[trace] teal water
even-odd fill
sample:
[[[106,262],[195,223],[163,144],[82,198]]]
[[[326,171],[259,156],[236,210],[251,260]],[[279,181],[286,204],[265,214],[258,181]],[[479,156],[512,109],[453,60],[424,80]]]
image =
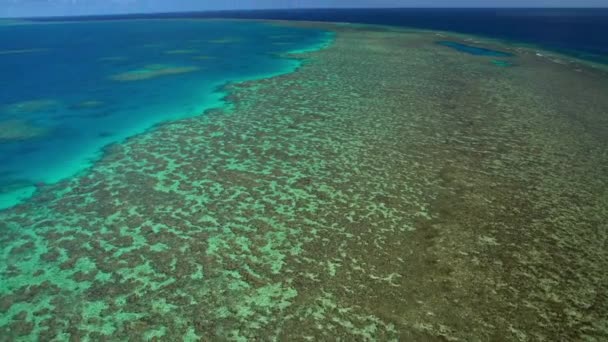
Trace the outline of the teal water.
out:
[[[163,122],[202,114],[205,109],[223,105],[221,86],[229,82],[268,76],[291,71],[298,66],[298,61],[278,57],[285,52],[314,48],[330,39],[329,33],[319,30],[293,28],[254,22],[181,20],[169,21],[102,21],[0,26],[0,172],[0,209],[10,207],[30,197],[38,187],[69,177],[89,167],[99,157],[103,147],[142,132]]]
[[[505,52],[483,48],[471,45],[450,41],[438,41],[437,44],[440,45],[451,48],[458,51],[473,55],[481,56],[504,57],[512,57],[513,54]]]

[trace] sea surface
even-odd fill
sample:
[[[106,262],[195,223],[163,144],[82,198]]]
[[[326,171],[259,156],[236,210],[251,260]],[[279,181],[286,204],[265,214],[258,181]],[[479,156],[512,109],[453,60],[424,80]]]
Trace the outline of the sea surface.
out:
[[[299,62],[279,56],[289,51],[314,47],[328,40],[327,34],[319,30],[307,30],[250,22],[173,20],[155,21],[87,21],[0,26],[0,192],[0,209],[14,205],[28,198],[38,188],[76,174],[90,166],[99,156],[104,147],[144,131],[159,123],[202,114],[206,108],[222,106],[224,94],[220,88],[228,82],[265,77],[294,70]]]
[[[580,8],[494,9],[443,9],[405,9],[307,9],[209,12],[199,13],[170,13],[144,15],[151,18],[233,18],[293,20],[336,22],[344,22],[419,28],[464,33],[520,43],[534,44],[542,48],[597,62],[608,63],[608,8],[600,8],[584,9]],[[126,15],[114,17],[126,19],[141,17],[141,15]],[[91,16],[86,19],[102,19],[99,17]],[[41,20],[57,20],[52,17]]]

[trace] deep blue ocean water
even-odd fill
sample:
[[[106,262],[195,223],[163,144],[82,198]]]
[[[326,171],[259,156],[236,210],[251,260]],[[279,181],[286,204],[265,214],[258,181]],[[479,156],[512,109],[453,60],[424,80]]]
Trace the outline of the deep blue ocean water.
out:
[[[82,171],[98,158],[104,146],[142,132],[159,123],[200,114],[207,108],[222,105],[223,92],[217,90],[225,83],[292,71],[299,64],[294,60],[279,58],[277,54],[316,46],[328,40],[327,32],[283,27],[251,22],[170,20],[165,21],[96,21],[0,26],[0,129],[18,132],[18,136],[0,139],[0,208],[5,208],[29,197],[38,186],[58,181]]]
[[[459,32],[523,43],[535,44],[543,48],[597,62],[608,63],[608,8],[578,9],[567,8],[533,9],[419,9],[327,9],[234,11],[196,13],[175,13],[144,15],[148,17],[169,18],[185,18],[189,17],[208,18],[241,18],[297,20],[343,22],[374,24]],[[124,18],[140,17],[141,15],[117,16]]]
[[[256,17],[274,19],[326,21],[332,21],[373,24],[458,32],[501,39],[514,42],[534,44],[546,49],[597,62],[608,63],[608,8],[578,9],[555,9],[345,9],[334,10],[330,9],[279,11],[240,12],[223,16],[230,17]]]

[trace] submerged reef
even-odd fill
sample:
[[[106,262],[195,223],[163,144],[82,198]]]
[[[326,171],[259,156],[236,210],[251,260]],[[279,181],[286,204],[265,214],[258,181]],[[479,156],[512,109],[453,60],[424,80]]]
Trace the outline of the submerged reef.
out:
[[[221,340],[465,341],[608,340],[608,247],[608,131],[608,75],[584,65],[558,64],[522,48],[515,57],[519,68],[498,68],[490,62],[493,56],[472,56],[436,45],[434,33],[314,23],[283,24],[334,30],[336,40],[327,48],[293,56],[306,62],[294,73],[227,86],[228,104],[198,117],[174,122],[110,147],[91,170],[65,182],[44,186],[28,203],[0,212],[0,250],[5,261],[0,264],[0,335],[9,340],[159,340],[174,341]],[[173,67],[160,67],[124,74],[117,80],[138,80]]]
[[[127,72],[113,75],[109,78],[115,81],[126,82],[146,80],[165,76],[188,73],[195,72],[201,69],[195,66],[178,66],[159,64],[155,64],[153,65],[148,65],[141,69],[132,70]]]
[[[89,109],[96,109],[104,106],[106,104],[102,101],[94,100],[89,100],[73,104],[68,108],[76,110]]]
[[[192,59],[197,60],[205,60],[214,59],[217,57],[206,55],[200,55],[196,56],[193,56]]]
[[[173,55],[181,55],[194,54],[198,53],[198,50],[190,49],[180,49],[176,50],[171,50],[165,51],[166,54]]]
[[[241,41],[241,39],[237,37],[224,37],[226,38],[222,38],[210,40],[206,41],[209,43],[216,44],[228,44],[237,43]]]
[[[0,143],[5,142],[17,141],[26,140],[37,138],[49,133],[49,129],[48,128],[36,126],[32,124],[22,120],[14,119],[15,120],[0,121]]]
[[[60,105],[59,101],[51,99],[37,99],[33,100],[29,100],[15,103],[0,107],[0,113],[12,116],[18,116],[22,114],[29,114],[39,112],[43,112],[55,109],[56,107]]]
[[[99,61],[104,62],[118,62],[127,61],[129,58],[125,56],[110,56],[108,57],[103,57],[99,59]]]
[[[36,48],[32,49],[22,49],[4,50],[0,50],[0,56],[4,55],[23,54],[33,53],[42,52],[48,51],[48,49],[39,48]]]

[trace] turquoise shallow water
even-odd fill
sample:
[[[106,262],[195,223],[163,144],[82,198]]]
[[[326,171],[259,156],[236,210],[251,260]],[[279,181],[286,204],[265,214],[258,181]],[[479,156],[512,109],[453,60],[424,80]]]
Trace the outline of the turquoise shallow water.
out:
[[[329,33],[320,30],[292,28],[253,22],[177,20],[170,21],[82,22],[1,26],[0,31],[0,107],[0,209],[12,206],[30,197],[38,187],[69,177],[89,167],[99,156],[104,146],[121,141],[163,122],[201,114],[205,109],[223,105],[221,87],[228,82],[261,77],[294,70],[298,65],[297,61],[278,57],[288,51],[314,48],[330,39]]]

